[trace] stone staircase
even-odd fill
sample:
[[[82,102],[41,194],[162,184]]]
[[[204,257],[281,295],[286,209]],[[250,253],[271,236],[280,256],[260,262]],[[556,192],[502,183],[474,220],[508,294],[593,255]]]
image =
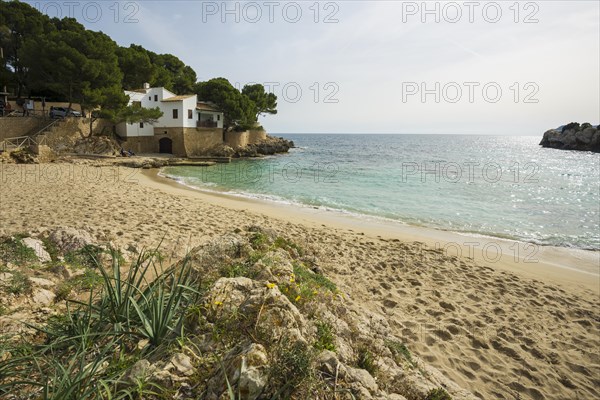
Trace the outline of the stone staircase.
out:
[[[0,143],[0,152],[14,151],[20,148],[35,145],[43,145],[45,142],[46,134],[54,132],[57,129],[64,123],[64,119],[57,119],[51,121],[43,126],[41,129],[37,129],[28,135],[6,139]]]

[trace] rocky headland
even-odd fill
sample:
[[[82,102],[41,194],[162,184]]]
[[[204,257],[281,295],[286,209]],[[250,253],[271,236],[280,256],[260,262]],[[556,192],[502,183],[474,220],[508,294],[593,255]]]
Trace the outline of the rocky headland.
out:
[[[585,151],[600,152],[600,133],[598,127],[587,123],[580,124],[576,122],[572,122],[556,129],[551,129],[545,132],[540,145],[544,147],[566,150],[574,150]]]

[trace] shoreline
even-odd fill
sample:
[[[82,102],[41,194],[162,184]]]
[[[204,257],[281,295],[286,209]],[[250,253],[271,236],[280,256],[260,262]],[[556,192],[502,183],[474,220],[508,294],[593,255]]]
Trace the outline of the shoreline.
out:
[[[194,188],[167,177],[160,175],[160,169],[143,170],[138,176],[141,185],[172,194],[198,198],[210,204],[236,210],[243,210],[278,219],[284,222],[296,223],[314,228],[330,227],[335,230],[362,235],[375,239],[391,241],[418,242],[430,248],[439,249],[446,255],[472,259],[482,265],[517,274],[527,279],[536,279],[573,288],[587,289],[600,296],[600,252],[596,251],[561,247],[536,245],[531,243],[474,234],[470,234],[409,225],[398,222],[379,220],[373,220],[339,212],[314,208],[308,206],[296,207],[294,205]]]

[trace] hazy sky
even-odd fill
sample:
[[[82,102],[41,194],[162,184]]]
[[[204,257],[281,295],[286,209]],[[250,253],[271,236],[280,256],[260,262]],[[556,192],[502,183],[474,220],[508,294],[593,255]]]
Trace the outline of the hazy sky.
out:
[[[600,1],[477,2],[325,1],[259,1],[255,2],[149,1],[116,2],[111,0],[94,2],[58,1],[34,1],[28,2],[50,16],[74,16],[88,28],[105,32],[121,45],[140,44],[156,53],[172,53],[194,68],[200,80],[222,76],[239,85],[254,82],[268,84],[279,99],[278,114],[260,119],[271,133],[473,133],[541,135],[546,129],[572,121],[600,123]]]

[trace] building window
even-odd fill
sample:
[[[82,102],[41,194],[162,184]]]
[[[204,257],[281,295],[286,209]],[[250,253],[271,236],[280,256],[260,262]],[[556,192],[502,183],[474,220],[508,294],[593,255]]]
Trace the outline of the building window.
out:
[[[149,95],[149,101],[153,100],[152,99],[151,95],[150,97]]]
[[[193,119],[193,110],[189,109],[188,110],[188,119]]]
[[[217,121],[220,121],[220,114],[217,114]]]
[[[173,109],[173,119],[178,119],[178,109]]]
[[[139,125],[140,128],[144,128],[144,123],[142,122],[140,122]]]
[[[155,102],[158,101],[158,95],[154,95],[154,100]]]

